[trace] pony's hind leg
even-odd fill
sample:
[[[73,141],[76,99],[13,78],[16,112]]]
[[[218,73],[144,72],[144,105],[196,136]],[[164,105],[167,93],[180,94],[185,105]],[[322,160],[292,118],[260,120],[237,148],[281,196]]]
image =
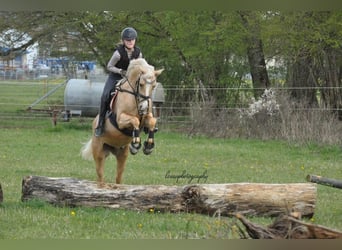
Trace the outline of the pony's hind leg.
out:
[[[103,187],[105,186],[104,177],[104,167],[105,163],[106,153],[104,150],[102,145],[100,145],[100,143],[95,140],[93,140],[93,146],[92,144],[93,150],[93,157],[95,162],[97,177],[97,182],[99,187]]]
[[[126,162],[128,155],[128,146],[123,147],[125,148],[119,149],[116,153],[117,167],[116,180],[116,184],[121,184],[122,180],[122,176],[125,168]]]

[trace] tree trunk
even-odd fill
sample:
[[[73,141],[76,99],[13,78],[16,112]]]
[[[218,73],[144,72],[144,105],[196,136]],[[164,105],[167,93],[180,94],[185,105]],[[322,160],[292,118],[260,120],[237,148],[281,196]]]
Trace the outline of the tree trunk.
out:
[[[308,50],[302,48],[294,58],[293,58],[288,67],[289,68],[287,77],[287,81],[289,85],[290,89],[290,95],[295,101],[304,105],[304,107],[318,107],[317,94],[317,78],[314,73],[313,59]]]
[[[270,84],[265,61],[262,42],[260,34],[260,26],[257,20],[257,17],[253,11],[238,11],[241,18],[242,22],[248,33],[247,46],[247,52],[253,84],[254,92],[254,96],[256,100],[263,94],[264,90],[270,87]]]
[[[337,114],[340,120],[342,120],[342,96],[341,85],[342,87],[341,78],[341,55],[341,51],[328,48],[324,50],[323,49],[321,57],[319,61],[320,63],[319,67],[322,77],[322,82],[323,82],[321,90],[322,101],[325,107],[331,109],[333,114]]]
[[[55,178],[35,176],[28,176],[23,179],[22,186],[22,201],[27,201],[33,199],[39,199],[55,205],[64,206],[74,206],[103,207],[115,209],[126,209],[140,211],[148,211],[152,208],[154,211],[169,212],[194,212],[212,215],[232,216],[236,213],[251,215],[270,216],[276,216],[294,211],[301,213],[304,217],[313,217],[316,199],[316,184],[309,183],[285,184],[242,183],[224,184],[198,184],[182,186],[148,185],[117,185],[111,184],[106,186],[106,188],[98,188],[96,182],[81,180],[70,178]]]

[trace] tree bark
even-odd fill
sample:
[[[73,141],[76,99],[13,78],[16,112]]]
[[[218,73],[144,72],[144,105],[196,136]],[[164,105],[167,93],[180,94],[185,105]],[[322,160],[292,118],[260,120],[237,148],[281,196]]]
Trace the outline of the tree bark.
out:
[[[289,85],[290,89],[290,93],[291,97],[299,103],[301,103],[306,107],[318,107],[316,84],[317,80],[313,72],[314,65],[313,64],[313,59],[308,50],[306,49],[301,49],[296,57],[292,59],[292,61],[288,68],[289,68],[287,77],[287,81]]]
[[[312,217],[314,213],[316,198],[316,184],[310,183],[276,184],[250,183],[216,184],[197,184],[182,186],[148,185],[119,185],[109,184],[104,188],[98,188],[97,183],[85,180],[81,180],[70,178],[54,178],[38,176],[26,176],[22,182],[22,201],[27,201],[33,199],[39,199],[58,206],[71,206],[104,207],[114,209],[126,209],[140,211],[151,211],[149,210],[164,212],[194,212],[211,215],[233,216],[236,213],[247,215],[276,216],[295,211],[300,213],[306,217]]]
[[[342,67],[341,58],[342,54],[340,50],[329,48],[327,48],[322,51],[321,57],[319,61],[319,68],[322,75],[322,82],[323,82],[321,90],[322,102],[325,104],[323,105],[333,111],[331,113],[337,114],[339,119],[342,120],[342,92],[341,87],[342,83],[341,78]]]

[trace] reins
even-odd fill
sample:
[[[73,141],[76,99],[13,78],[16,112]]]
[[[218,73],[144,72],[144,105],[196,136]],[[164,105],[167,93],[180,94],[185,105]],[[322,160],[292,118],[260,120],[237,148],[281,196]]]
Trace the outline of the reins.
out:
[[[136,88],[134,88],[126,76],[126,80],[133,91],[128,90],[124,89],[121,88],[121,86],[125,81],[122,82],[117,88],[118,91],[121,92],[125,92],[130,94],[133,95],[138,98],[142,98],[143,100],[147,100],[151,98],[150,96],[146,96],[139,93],[139,89],[140,83],[139,85],[140,80],[140,76],[136,82]]]

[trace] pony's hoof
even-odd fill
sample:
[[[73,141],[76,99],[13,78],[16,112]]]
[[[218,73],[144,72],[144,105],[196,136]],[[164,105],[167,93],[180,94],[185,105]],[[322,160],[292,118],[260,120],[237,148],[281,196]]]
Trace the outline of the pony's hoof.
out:
[[[139,150],[141,147],[141,142],[139,141],[137,142],[131,142],[131,144],[130,145],[136,149]]]
[[[152,153],[154,147],[154,143],[149,143],[146,141],[144,142],[143,153],[146,155],[148,155]]]
[[[129,146],[130,153],[133,155],[137,154],[139,150],[140,149],[135,148],[131,143]]]
[[[106,186],[107,185],[103,182],[99,182],[98,180],[97,185],[97,187],[101,189],[104,189]]]

